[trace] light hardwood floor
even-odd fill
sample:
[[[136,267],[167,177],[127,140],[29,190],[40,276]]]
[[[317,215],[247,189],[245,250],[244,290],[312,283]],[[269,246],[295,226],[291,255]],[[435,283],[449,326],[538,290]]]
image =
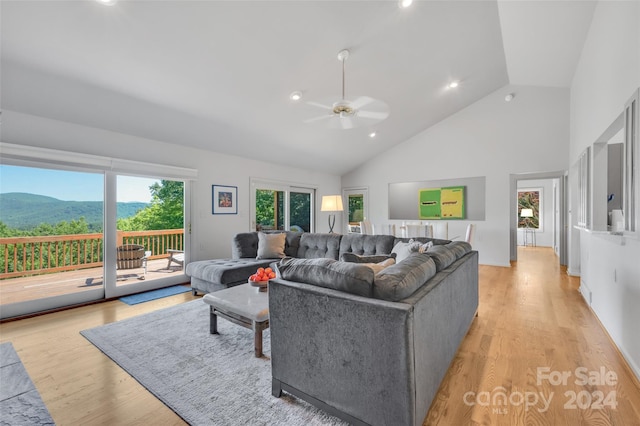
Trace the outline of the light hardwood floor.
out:
[[[510,268],[480,266],[480,305],[478,314],[442,384],[424,425],[640,425],[640,389],[639,384],[578,292],[578,279],[570,277],[557,265],[557,260],[550,248],[519,248],[519,261]],[[195,299],[189,292],[167,298],[132,306],[113,301],[12,322],[0,323],[0,342],[11,341],[58,425],[184,425],[182,420],[80,335],[79,331]],[[592,377],[598,384],[576,385],[575,381],[582,377],[580,367],[587,374],[616,373],[615,385],[604,384],[604,378]],[[565,383],[554,385],[544,379],[538,384],[538,368],[546,368],[553,379],[557,372],[571,372]],[[611,409],[608,404],[613,400],[604,400],[603,409],[579,408],[597,402],[599,393],[616,396],[617,408]],[[507,399],[506,406],[491,400],[502,386]],[[575,409],[570,408],[572,391],[577,397]],[[540,393],[550,404],[546,411]],[[523,398],[529,399],[531,406],[521,403]]]

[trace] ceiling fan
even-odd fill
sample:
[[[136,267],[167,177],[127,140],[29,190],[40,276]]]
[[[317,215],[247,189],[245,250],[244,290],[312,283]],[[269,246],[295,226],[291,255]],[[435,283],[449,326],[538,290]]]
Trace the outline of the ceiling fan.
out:
[[[327,125],[329,128],[340,129],[349,129],[364,126],[370,126],[386,119],[389,115],[390,108],[385,102],[365,96],[361,96],[352,101],[345,99],[345,63],[350,54],[349,50],[345,49],[338,53],[337,59],[342,62],[342,98],[335,102],[331,103],[331,99],[325,102],[316,102],[310,101],[306,104],[325,110],[328,113],[305,120],[305,123],[319,123]]]

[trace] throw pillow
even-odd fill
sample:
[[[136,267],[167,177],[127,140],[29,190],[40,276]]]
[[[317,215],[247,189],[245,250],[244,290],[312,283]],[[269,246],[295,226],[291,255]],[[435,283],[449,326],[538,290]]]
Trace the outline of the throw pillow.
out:
[[[420,253],[424,253],[428,251],[429,248],[433,247],[433,243],[432,241],[428,241],[427,243],[422,244],[419,248],[418,252]]]
[[[418,252],[422,243],[411,240],[408,242],[399,242],[393,247],[392,252],[396,254],[396,262],[399,263],[406,259],[410,254],[414,252]]]
[[[361,265],[366,266],[372,269],[374,273],[374,274],[378,274],[386,268],[390,266],[395,264],[395,258],[389,258],[381,262],[373,263],[361,263]]]
[[[379,263],[389,259],[395,259],[396,255],[397,254],[393,253],[388,255],[360,255],[353,253],[349,252],[341,253],[340,261],[346,262],[359,263]]]
[[[267,234],[259,231],[258,236],[258,247],[256,259],[265,259],[282,258],[286,256],[284,251],[285,247],[286,234],[282,233]]]

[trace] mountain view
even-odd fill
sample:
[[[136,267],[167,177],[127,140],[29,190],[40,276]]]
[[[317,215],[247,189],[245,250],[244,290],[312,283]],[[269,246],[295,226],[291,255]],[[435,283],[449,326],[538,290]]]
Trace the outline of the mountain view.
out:
[[[63,201],[51,197],[26,193],[2,193],[0,197],[0,221],[9,227],[24,230],[30,229],[42,223],[54,224],[64,221],[76,220],[83,216],[91,228],[102,228],[103,218],[103,201]],[[117,207],[117,219],[130,217],[140,210],[150,205],[142,202],[118,202]]]

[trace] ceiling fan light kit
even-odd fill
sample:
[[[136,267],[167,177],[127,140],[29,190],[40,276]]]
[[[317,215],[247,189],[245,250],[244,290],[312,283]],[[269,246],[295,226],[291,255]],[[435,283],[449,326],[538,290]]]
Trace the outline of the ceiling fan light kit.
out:
[[[389,108],[387,104],[382,101],[365,96],[358,97],[353,101],[346,100],[345,67],[345,62],[349,58],[350,54],[349,50],[343,49],[338,53],[337,58],[342,64],[342,98],[339,100],[328,105],[320,102],[307,102],[307,104],[316,107],[329,111],[329,113],[321,116],[315,117],[305,120],[307,124],[320,123],[325,125],[330,128],[341,129],[351,129],[353,128],[372,125],[384,120],[389,116]]]

